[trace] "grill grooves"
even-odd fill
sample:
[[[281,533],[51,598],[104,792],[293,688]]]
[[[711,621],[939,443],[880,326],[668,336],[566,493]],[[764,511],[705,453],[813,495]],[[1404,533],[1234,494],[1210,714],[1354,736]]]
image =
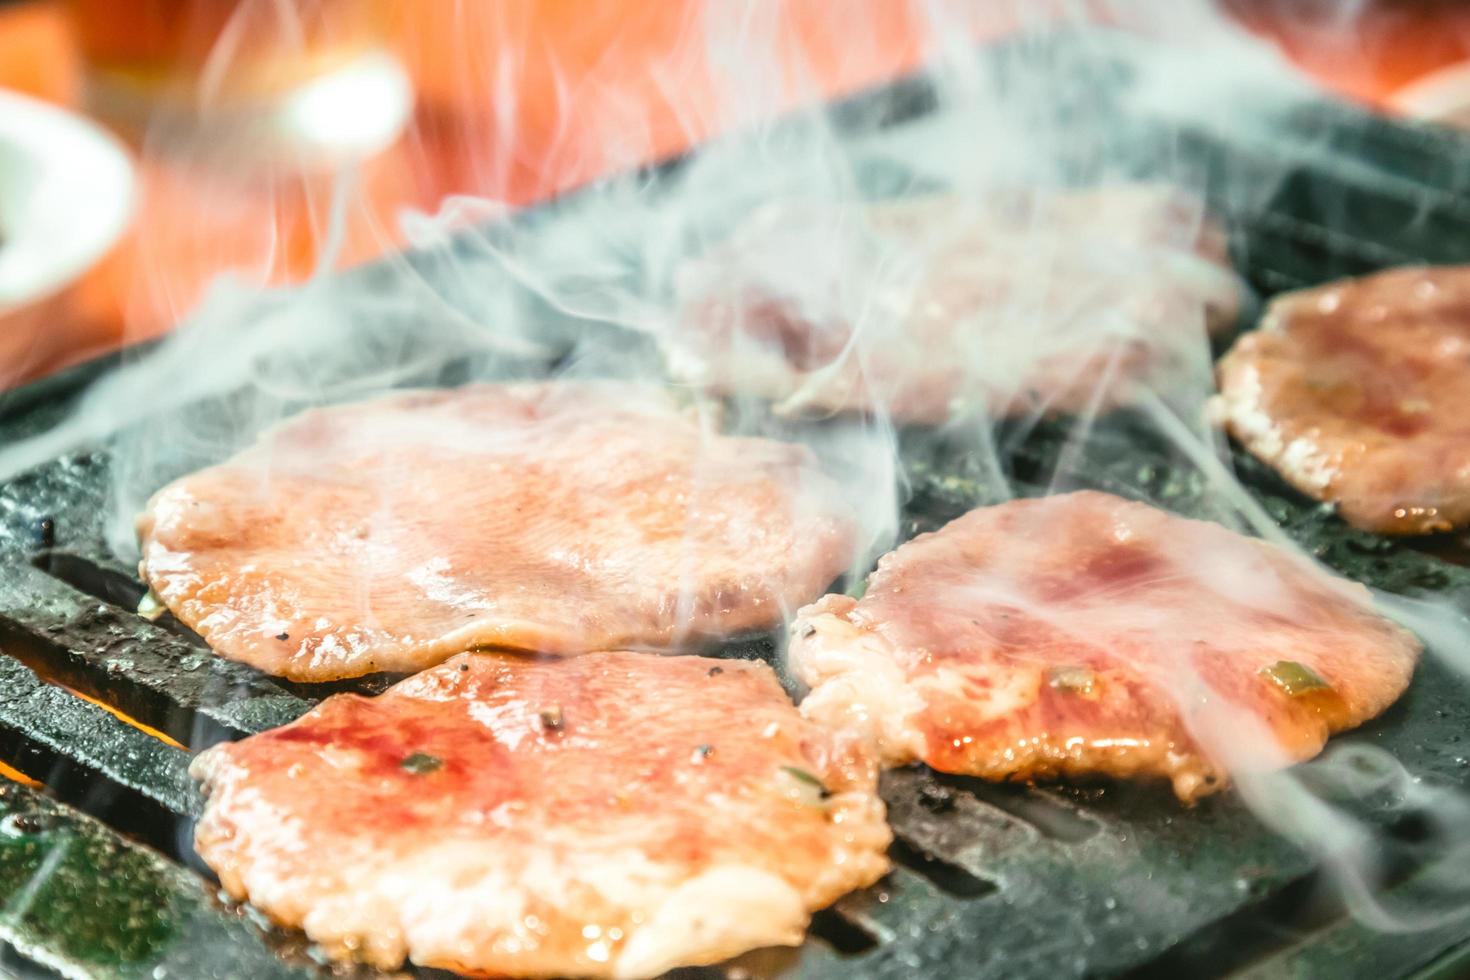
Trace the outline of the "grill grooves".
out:
[[[995,883],[975,875],[965,869],[926,852],[899,836],[889,850],[889,857],[895,863],[919,874],[940,890],[955,898],[972,899],[991,894],[999,890]]]
[[[143,976],[165,962],[171,976],[276,978],[329,975],[284,938],[213,902],[179,845],[200,802],[185,773],[189,756],[116,717],[119,713],[195,748],[286,723],[332,689],[380,689],[383,678],[332,686],[290,685],[208,655],[192,632],[172,621],[148,623],[133,612],[144,588],[104,544],[108,454],[71,454],[0,486],[0,761],[45,784],[45,793],[0,782],[0,898],[13,897],[21,875],[52,855],[71,885],[109,908],[144,909],[171,939],[150,945],[122,924],[109,933],[85,908],[72,913],[104,938],[83,950],[67,935],[68,923],[29,913],[0,919],[0,938],[32,957],[90,976]],[[752,975],[854,976],[985,975],[1023,977],[1215,975],[1238,968],[1253,974],[1410,975],[1470,940],[1470,922],[1403,936],[1376,936],[1326,898],[1310,859],[1264,829],[1228,794],[1182,811],[1164,787],[1116,785],[1037,789],[1001,786],[909,768],[885,774],[882,785],[895,833],[893,874],[813,918],[812,941],[796,951],[761,951],[738,961]],[[1401,262],[1465,260],[1470,234],[1470,197],[1458,182],[1468,146],[1454,137],[1389,125],[1340,107],[1319,104],[1284,114],[1267,140],[1229,143],[1203,125],[1158,130],[1140,120],[1137,140],[1166,147],[1182,173],[1196,175],[1233,228],[1236,263],[1262,295]],[[1350,577],[1393,592],[1470,590],[1470,571],[1345,527],[1248,458],[1236,456],[1236,470],[1251,492],[1304,548]],[[1358,735],[1391,752],[1425,780],[1463,786],[1466,770],[1451,736],[1464,712],[1463,682],[1431,653],[1404,700]],[[1174,466],[1169,453],[1120,419],[1103,420],[1083,470],[1098,489],[1145,493],[1189,514],[1204,506],[1202,488]],[[1000,491],[945,445],[916,437],[905,449],[911,491],[902,526],[911,533],[934,526]],[[1423,822],[1387,806],[1364,802],[1361,815],[1387,828],[1390,896],[1427,895]],[[1014,477],[1047,486],[1066,441],[1061,427],[1047,423],[1004,436]],[[15,438],[55,417],[66,378],[0,401],[0,438]],[[847,123],[900,120],[934,107],[923,85],[903,84],[838,110]],[[755,639],[718,650],[726,656],[771,656],[770,640]],[[576,220],[575,196],[526,221]],[[77,810],[151,845],[141,849]],[[1238,206],[1275,187],[1264,207]],[[419,257],[417,270],[432,279],[434,258]]]
[[[878,945],[878,939],[859,923],[830,910],[825,910],[814,915],[810,927],[810,933],[838,953],[851,956],[866,952]]]

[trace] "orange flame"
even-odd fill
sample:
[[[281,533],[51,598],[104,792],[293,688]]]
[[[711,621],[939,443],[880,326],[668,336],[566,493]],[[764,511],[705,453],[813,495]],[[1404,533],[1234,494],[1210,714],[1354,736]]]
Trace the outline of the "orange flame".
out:
[[[108,713],[126,724],[174,748],[187,751],[186,747],[167,734],[136,719],[115,707],[73,688],[54,681],[52,683],[78,698],[101,708]]]
[[[42,786],[40,782],[21,771],[0,761],[0,777],[13,782],[32,788],[38,788]]]

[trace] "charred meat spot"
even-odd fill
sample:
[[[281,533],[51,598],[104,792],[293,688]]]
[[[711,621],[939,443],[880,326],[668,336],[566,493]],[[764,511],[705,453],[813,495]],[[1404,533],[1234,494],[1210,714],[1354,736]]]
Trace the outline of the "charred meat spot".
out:
[[[1429,429],[1433,422],[1421,412],[1401,411],[1390,411],[1374,417],[1374,421],[1378,428],[1386,434],[1405,439],[1419,435]]]
[[[290,637],[289,632],[284,632],[277,634],[275,638],[280,641],[287,641]]]
[[[725,671],[722,667],[716,666],[709,669],[708,676],[713,677],[721,674]]]
[[[402,760],[400,764],[401,768],[415,775],[426,775],[434,772],[442,768],[443,762],[440,758],[423,752],[414,752]]]
[[[542,731],[555,732],[563,730],[565,721],[561,706],[557,704],[542,708],[538,713],[538,720]]]

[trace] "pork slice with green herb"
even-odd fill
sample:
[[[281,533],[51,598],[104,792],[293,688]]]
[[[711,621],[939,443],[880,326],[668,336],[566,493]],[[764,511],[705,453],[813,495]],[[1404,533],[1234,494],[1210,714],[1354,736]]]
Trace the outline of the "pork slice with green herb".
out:
[[[801,611],[793,625],[791,662],[812,691],[801,707],[808,718],[863,732],[890,765],[921,760],[939,770],[1001,780],[1093,775],[1167,778],[1184,801],[1215,791],[1240,771],[1272,769],[1319,753],[1328,737],[1381,713],[1404,691],[1421,647],[1411,634],[1374,612],[1367,589],[1334,577],[1284,548],[1103,493],[1079,492],[976,509],[934,533],[919,536],[882,559],[861,600],[832,594]]]
[[[495,976],[641,977],[681,966],[719,961],[751,948],[799,943],[810,912],[883,875],[890,835],[876,790],[876,765],[860,741],[803,720],[765,664],[614,651],[561,659],[487,653],[460,655],[371,699],[348,694],[330,698],[296,723],[203,753],[193,766],[209,794],[195,846],[232,896],[248,900],[282,925],[300,928],[335,954],[391,969],[403,961]]]

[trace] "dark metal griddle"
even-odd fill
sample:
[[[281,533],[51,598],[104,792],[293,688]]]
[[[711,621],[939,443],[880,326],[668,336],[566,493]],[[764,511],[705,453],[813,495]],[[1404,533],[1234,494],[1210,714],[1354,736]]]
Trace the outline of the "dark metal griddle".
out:
[[[0,487],[0,761],[44,782],[44,790],[0,784],[0,935],[13,971],[85,977],[292,978],[374,973],[327,966],[306,944],[223,902],[185,843],[200,802],[186,772],[190,754],[113,716],[98,701],[194,748],[287,723],[332,689],[288,684],[214,657],[185,629],[134,614],[144,587],[103,541],[111,455],[102,447],[65,456]],[[810,940],[798,950],[752,953],[734,967],[753,975],[831,977],[991,976],[1015,978],[1216,976],[1444,977],[1470,969],[1470,919],[1415,933],[1376,933],[1349,918],[1306,854],[1267,831],[1229,793],[1183,810],[1164,787],[1105,784],[1046,788],[996,786],[911,768],[885,775],[884,790],[896,836],[891,876],[815,917]],[[1156,147],[1200,180],[1231,227],[1236,264],[1261,295],[1409,261],[1470,261],[1470,144],[1453,135],[1390,123],[1343,106],[1315,101],[1274,112],[1254,140],[1200,123],[1135,119],[1114,137]],[[1353,531],[1242,455],[1237,470],[1252,493],[1302,546],[1347,576],[1393,592],[1444,594],[1470,589],[1470,570],[1410,546]],[[1426,782],[1464,785],[1470,777],[1463,735],[1467,688],[1431,653],[1399,705],[1352,736],[1387,749]],[[1149,496],[1186,514],[1201,509],[1204,487],[1124,419],[1107,423],[1092,444],[1088,481],[1099,488]],[[965,455],[919,434],[909,439],[906,531],[933,526],[998,492],[971,471]],[[1385,893],[1405,897],[1421,892],[1435,853],[1429,821],[1386,798],[1354,804],[1382,832]],[[67,399],[110,364],[102,361],[0,400],[0,441],[36,431],[63,412]],[[903,82],[838,106],[838,122],[861,132],[901,124],[933,110],[932,93],[920,82]],[[1006,454],[1017,484],[1045,484],[1065,434],[1050,422],[1015,435]],[[575,194],[521,220],[531,223],[576,218]],[[1143,51],[1120,56],[1111,78],[1122,87]],[[771,655],[770,642],[731,644],[729,655]],[[991,71],[1005,71],[1012,45],[985,55]],[[431,281],[440,257],[409,257]],[[351,274],[359,288],[375,288],[372,268]]]

